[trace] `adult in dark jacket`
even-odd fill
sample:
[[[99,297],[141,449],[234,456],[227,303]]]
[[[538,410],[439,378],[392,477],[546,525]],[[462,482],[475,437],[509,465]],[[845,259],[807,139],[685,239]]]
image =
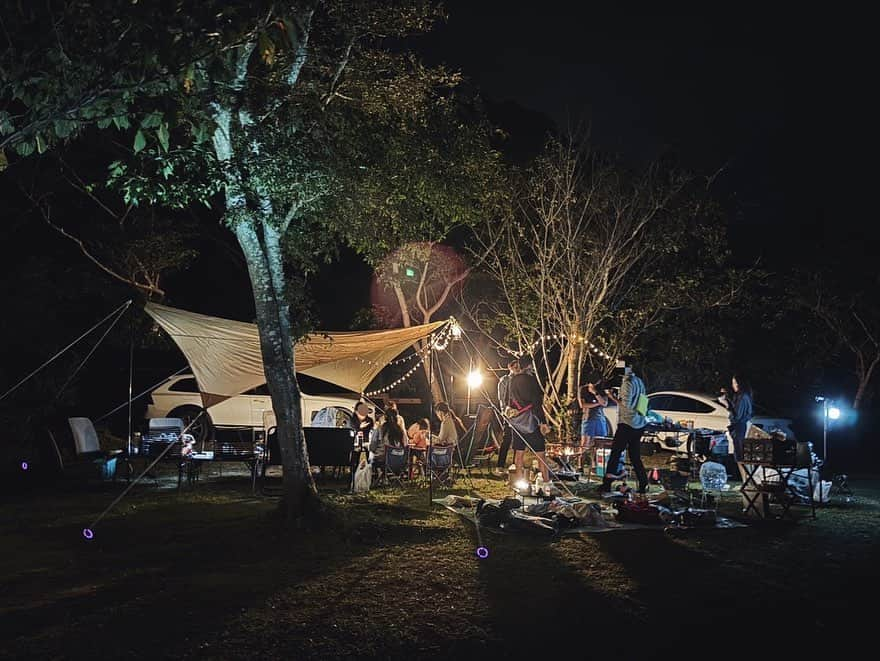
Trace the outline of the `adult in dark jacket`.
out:
[[[538,427],[534,432],[524,433],[512,428],[512,446],[515,452],[514,457],[517,481],[523,477],[524,453],[527,447],[532,450],[538,459],[544,483],[550,483],[550,476],[545,457],[545,441],[544,434],[549,432],[543,407],[543,391],[535,375],[530,355],[523,355],[519,360],[521,372],[512,376],[510,382],[508,405],[518,410],[523,411],[527,410],[534,414],[538,421]]]
[[[513,377],[520,372],[520,366],[518,358],[513,357],[508,360],[508,373],[501,377],[498,384],[498,394],[499,404],[502,412],[509,404],[510,381]],[[507,462],[507,457],[512,441],[512,436],[511,427],[506,421],[502,420],[502,438],[499,450],[499,454],[497,466],[495,474],[506,474]]]
[[[740,464],[743,460],[743,450],[744,442],[753,413],[753,396],[751,387],[742,377],[732,376],[731,383],[733,391],[732,395],[728,397],[726,392],[722,390],[722,397],[718,399],[729,410],[729,422],[728,429],[732,442],[735,460],[738,465],[743,480],[745,480],[745,472]]]

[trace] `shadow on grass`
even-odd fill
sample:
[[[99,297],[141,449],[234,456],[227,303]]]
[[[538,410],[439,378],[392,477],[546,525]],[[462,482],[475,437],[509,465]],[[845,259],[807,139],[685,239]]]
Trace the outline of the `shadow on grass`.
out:
[[[445,529],[420,530],[400,523],[403,511],[390,505],[371,506],[377,512],[356,513],[315,534],[283,535],[268,515],[274,507],[272,501],[203,493],[195,494],[132,497],[118,513],[102,522],[90,543],[82,538],[80,529],[104,494],[88,494],[77,506],[59,499],[60,508],[51,518],[44,510],[26,531],[6,540],[17,544],[18,559],[0,560],[5,569],[0,609],[4,633],[0,654],[4,658],[63,658],[75,650],[89,650],[92,658],[140,658],[177,649],[181,654],[211,647],[212,642],[226,635],[242,613],[270,602],[278,594],[307,582],[322,583],[321,576],[331,576],[374,550],[377,544],[405,546],[416,542],[441,543],[452,531]],[[332,610],[334,601],[329,597],[345,587],[345,582],[331,585],[320,605]],[[45,493],[38,506],[51,509],[54,499]]]

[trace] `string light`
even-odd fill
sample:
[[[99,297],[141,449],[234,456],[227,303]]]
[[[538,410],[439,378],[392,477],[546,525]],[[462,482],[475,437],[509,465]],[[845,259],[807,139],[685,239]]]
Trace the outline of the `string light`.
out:
[[[574,338],[574,343],[585,343],[589,345],[589,349],[595,354],[603,358],[610,360],[614,359],[611,355],[603,351],[593,343],[582,336],[576,335]],[[531,346],[531,350],[533,350],[543,341],[556,341],[561,338],[565,340],[568,336],[565,334],[547,335],[535,341]]]
[[[423,357],[432,348],[439,351],[445,350],[448,345],[450,332],[449,328],[445,328],[431,336],[431,341],[419,350],[411,353],[401,358],[386,362],[378,362],[358,356],[354,356],[353,359],[362,363],[376,366],[397,365],[403,364],[417,357]]]
[[[366,396],[370,397],[387,392],[406,381],[416,372],[418,367],[425,361],[422,359],[415,364],[402,376],[390,384],[382,388],[365,393]]]
[[[424,362],[426,356],[429,351],[434,350],[440,351],[445,350],[449,343],[450,337],[454,334],[455,323],[450,323],[436,333],[431,335],[431,339],[424,347],[417,351],[410,354],[405,357],[385,364],[386,365],[396,365],[404,363],[418,356],[419,360],[403,375],[387,386],[371,391],[364,393],[365,396],[372,397],[389,391],[408,380]],[[374,365],[380,365],[377,362],[359,357],[354,357],[358,361]]]

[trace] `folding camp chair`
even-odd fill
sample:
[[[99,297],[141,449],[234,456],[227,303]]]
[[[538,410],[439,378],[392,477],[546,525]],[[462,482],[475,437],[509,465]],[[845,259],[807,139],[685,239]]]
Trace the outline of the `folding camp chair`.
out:
[[[473,424],[464,436],[458,440],[458,448],[460,452],[461,468],[473,468],[487,469],[491,464],[492,457],[500,443],[496,443],[494,431],[496,427],[500,432],[500,426],[492,408],[481,404],[477,408]]]
[[[433,445],[428,452],[428,471],[430,480],[444,486],[451,487],[454,481],[453,448],[448,446],[438,447]]]
[[[74,441],[77,460],[84,462],[92,462],[103,480],[115,480],[118,463],[126,462],[126,475],[130,478],[130,466],[128,466],[126,453],[122,450],[105,451],[101,449],[99,438],[92,422],[89,418],[81,417],[71,417],[68,421]]]
[[[283,475],[282,468],[282,460],[280,446],[277,434],[277,427],[273,425],[266,428],[262,450],[258,456],[254,466],[253,484],[254,492],[266,496],[280,496],[283,492],[280,483],[276,486],[270,486],[267,480],[273,476],[267,474],[271,468]]]
[[[183,420],[179,418],[150,418],[148,425],[148,431],[142,435],[140,453],[148,462],[161,456],[163,461],[175,463],[177,468],[177,486],[179,489],[185,474],[190,482],[196,477],[193,471],[193,463],[188,459],[196,439],[191,435],[183,432],[185,425]]]
[[[381,468],[381,480],[386,484],[390,485],[394,483],[398,486],[403,486],[403,480],[408,476],[409,462],[409,453],[407,448],[403,447],[397,447],[386,445],[384,449],[385,453],[384,464]]]
[[[105,471],[110,470],[102,459],[82,458],[78,457],[72,460],[65,460],[65,455],[62,451],[60,442],[51,428],[47,428],[46,431],[51,449],[50,455],[63,481],[68,484],[78,483],[83,485],[100,483],[113,478]]]
[[[727,487],[727,470],[724,465],[716,462],[707,461],[702,464],[699,471],[699,478],[701,487],[700,492],[700,506],[705,508],[707,500],[714,503],[714,509],[717,515],[718,507],[724,491]]]

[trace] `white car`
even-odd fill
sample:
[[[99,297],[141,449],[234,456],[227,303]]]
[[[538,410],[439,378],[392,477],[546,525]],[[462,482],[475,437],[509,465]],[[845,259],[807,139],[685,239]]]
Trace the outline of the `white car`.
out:
[[[214,427],[249,428],[263,428],[263,412],[273,410],[268,388],[265,384],[240,395],[226,399],[208,408],[206,413],[194,423],[189,431],[198,443],[211,437]],[[151,392],[145,418],[181,418],[187,424],[198,416],[203,410],[201,397],[196,380],[192,374],[183,374],[170,379]],[[302,393],[302,418],[304,426],[331,426],[348,427],[358,397],[354,394],[314,395]]]
[[[670,418],[674,422],[686,425],[693,421],[693,428],[702,428],[725,432],[729,423],[728,410],[719,402],[717,397],[703,393],[680,391],[660,391],[649,394],[649,409],[666,418]],[[750,423],[768,432],[778,430],[784,432],[787,438],[794,438],[790,419],[773,417],[762,415],[755,415]],[[656,438],[659,449],[684,452],[686,448],[685,438],[669,433],[659,432]],[[617,424],[617,406],[608,406],[606,410],[606,417],[615,429]],[[733,450],[732,446],[728,444],[730,454]]]

